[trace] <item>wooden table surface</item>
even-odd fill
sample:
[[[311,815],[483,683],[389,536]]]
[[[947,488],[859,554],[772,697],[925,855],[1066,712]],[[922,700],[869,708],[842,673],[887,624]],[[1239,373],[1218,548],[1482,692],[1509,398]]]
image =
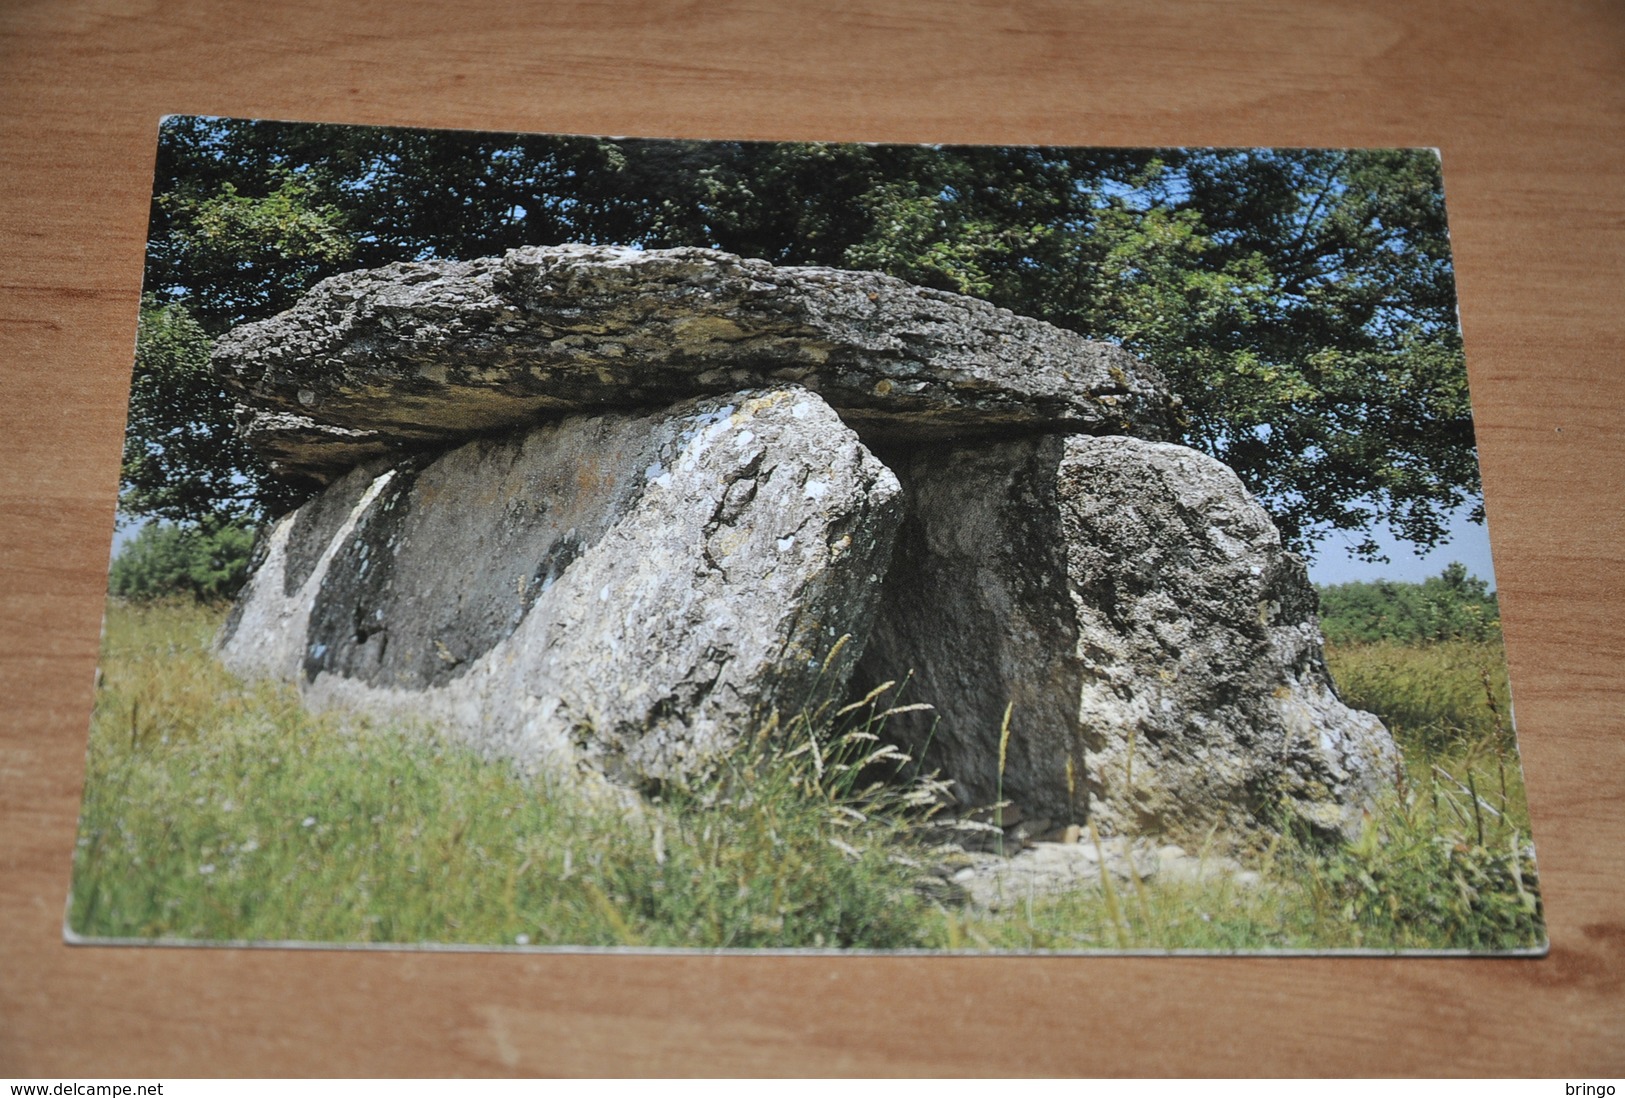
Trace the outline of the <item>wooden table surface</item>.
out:
[[[541,2],[6,0],[0,3],[0,857],[0,1076],[378,1075],[620,1073],[1539,1075],[1581,1079],[1625,1073],[1625,499],[1625,5],[1604,3],[1229,0],[1223,3],[1080,0],[658,0]],[[158,120],[165,113],[649,136],[1076,144],[1437,146],[1442,151],[1491,530],[1552,946],[1545,960],[812,958],[458,955],[65,947],[60,935],[80,791]]]

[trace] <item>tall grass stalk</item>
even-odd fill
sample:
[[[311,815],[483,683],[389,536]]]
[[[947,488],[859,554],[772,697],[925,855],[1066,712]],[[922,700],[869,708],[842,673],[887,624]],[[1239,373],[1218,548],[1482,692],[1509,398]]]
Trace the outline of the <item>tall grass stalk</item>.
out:
[[[1003,786],[1013,710],[1013,701],[1008,703],[1003,714],[999,733],[996,782],[995,825],[999,830],[996,839],[997,852],[1002,856],[1004,852],[1004,813],[1005,803],[1003,793]]]

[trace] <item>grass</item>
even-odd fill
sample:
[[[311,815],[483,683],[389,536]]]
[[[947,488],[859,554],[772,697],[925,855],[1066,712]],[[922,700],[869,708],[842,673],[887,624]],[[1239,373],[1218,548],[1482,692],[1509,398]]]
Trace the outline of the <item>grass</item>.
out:
[[[220,615],[177,604],[146,606],[110,605],[68,924],[87,937],[737,947],[776,945],[906,947],[926,945],[925,903],[911,891],[920,870],[900,856],[907,793],[881,798],[854,787],[861,762],[883,751],[861,733],[820,746],[794,725],[784,735],[804,747],[777,761],[765,735],[693,788],[671,789],[648,812],[630,813],[548,792],[468,750],[433,738],[305,714],[290,690],[242,684],[220,669],[207,650]]]
[[[1406,749],[1407,756],[1448,759],[1476,749],[1516,750],[1510,734],[1510,699],[1503,648],[1498,639],[1483,642],[1459,641],[1412,645],[1390,642],[1328,646],[1327,659],[1342,696],[1349,705],[1378,713]]]
[[[871,786],[872,763],[897,760],[872,732],[885,698],[765,729],[713,773],[633,814],[561,795],[436,737],[304,712],[291,689],[244,684],[223,671],[207,651],[222,612],[184,604],[137,604],[110,602],[68,924],[87,938],[692,947],[1004,949],[1517,948],[1539,943],[1538,899],[1519,773],[1495,684],[1474,705],[1464,702],[1466,679],[1499,665],[1495,651],[1333,651],[1334,670],[1362,684],[1361,702],[1394,721],[1411,754],[1407,775],[1350,848],[1327,852],[1288,836],[1259,859],[1264,884],[1132,882],[992,914],[955,904],[928,870],[945,858],[927,821],[930,785]]]

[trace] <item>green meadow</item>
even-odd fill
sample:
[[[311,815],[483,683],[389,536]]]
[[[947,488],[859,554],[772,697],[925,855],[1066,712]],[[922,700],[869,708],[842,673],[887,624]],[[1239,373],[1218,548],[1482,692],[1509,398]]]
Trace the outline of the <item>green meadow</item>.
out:
[[[303,711],[291,689],[237,681],[209,653],[225,608],[189,600],[113,600],[108,603],[68,924],[84,938],[536,946],[1025,950],[1530,949],[1545,940],[1498,630],[1475,639],[1350,641],[1328,646],[1328,661],[1347,701],[1380,714],[1405,749],[1406,767],[1353,844],[1330,850],[1291,835],[1242,856],[1260,883],[1132,880],[992,914],[964,903],[933,869],[950,861],[929,780],[870,782],[876,763],[898,762],[878,737],[887,698],[802,715],[763,732],[710,776],[631,812],[570,796],[421,730]]]

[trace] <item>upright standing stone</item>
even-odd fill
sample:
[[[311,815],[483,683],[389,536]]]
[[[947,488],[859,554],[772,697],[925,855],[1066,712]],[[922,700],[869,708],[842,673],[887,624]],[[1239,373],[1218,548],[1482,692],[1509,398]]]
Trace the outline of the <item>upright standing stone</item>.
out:
[[[561,774],[581,764],[629,784],[693,774],[733,746],[774,709],[792,713],[841,686],[868,630],[899,517],[897,482],[817,396],[793,386],[688,402],[661,413],[584,416],[396,465],[360,467],[275,526],[221,645],[224,662],[239,671],[297,681],[310,700],[430,719],[485,750]],[[826,669],[825,656],[844,633],[856,637]]]
[[[860,679],[910,679],[909,698],[935,704],[940,723],[913,713],[899,717],[892,733],[955,779],[967,804],[991,804],[1000,793],[1029,812],[1059,821],[1094,818],[1105,830],[1202,832],[1217,822],[1241,831],[1282,822],[1281,811],[1324,831],[1350,830],[1395,757],[1392,741],[1374,716],[1350,710],[1337,699],[1324,665],[1312,591],[1300,561],[1285,551],[1272,521],[1226,466],[1184,447],[1121,437],[1052,436],[980,446],[930,445],[892,459],[905,488],[908,512]],[[1014,704],[1002,775],[998,740],[1005,705]]]

